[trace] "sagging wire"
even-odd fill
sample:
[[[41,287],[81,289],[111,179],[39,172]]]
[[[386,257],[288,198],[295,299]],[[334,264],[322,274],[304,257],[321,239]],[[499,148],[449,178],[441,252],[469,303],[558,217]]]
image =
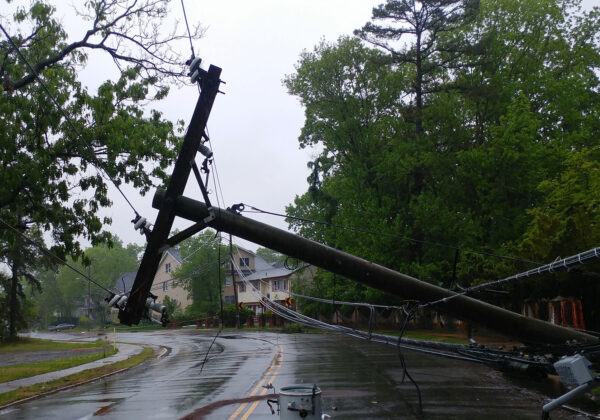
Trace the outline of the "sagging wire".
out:
[[[374,231],[366,229],[349,226],[338,225],[333,223],[282,214],[263,210],[247,204],[243,205],[253,210],[257,213],[265,214],[303,222],[327,226],[339,229],[385,237],[405,240],[417,243],[455,250],[468,253],[476,254],[519,262],[541,266],[542,263],[494,253],[485,251],[466,249],[454,246],[431,241],[415,239],[410,237]],[[253,212],[249,210],[244,211],[251,213]]]
[[[552,373],[553,368],[544,357],[537,357],[533,359],[521,351],[515,350],[508,352],[474,344],[468,345],[433,342],[403,338],[403,336],[410,319],[419,308],[417,302],[411,302],[411,306],[404,308],[406,316],[399,337],[363,331],[343,326],[326,323],[299,313],[267,297],[258,290],[231,257],[232,267],[242,280],[248,289],[262,306],[285,320],[321,330],[338,333],[365,340],[393,346],[422,353],[459,360],[484,364],[500,368],[512,362],[524,363],[547,373]],[[402,367],[406,370],[406,364]]]
[[[217,261],[219,269],[218,270],[219,289],[220,313],[220,327],[213,339],[207,350],[206,354],[199,373],[201,374],[206,363],[211,350],[216,340],[220,334],[223,330],[224,326],[223,317],[223,309],[222,288],[221,265],[221,234],[222,233],[218,232],[219,237],[218,244],[218,257]]]
[[[11,45],[21,59],[35,77],[55,106],[65,119],[71,130],[75,133],[77,138],[73,139],[79,141],[91,150],[90,160],[93,162],[95,167],[101,169],[133,211],[139,218],[139,214],[131,202],[121,189],[116,181],[112,178],[107,169],[103,167],[102,163],[96,158],[92,147],[83,137],[77,129],[69,116],[58,102],[38,73],[32,66],[25,57],[9,35],[3,26],[0,23],[0,28]]]
[[[225,200],[222,189],[215,156],[214,154],[210,164],[214,171],[213,183],[215,190],[215,195],[217,199],[217,204],[220,209],[221,207],[221,201],[225,206]],[[209,145],[211,150],[214,150],[212,144],[208,126],[207,124],[206,128],[206,132],[208,140]],[[219,194],[220,192],[221,199],[219,199]]]
[[[189,259],[189,258],[202,249],[209,245],[213,245],[214,241],[214,237],[212,240],[208,241],[207,241],[201,245],[196,249],[189,254],[184,258],[182,259],[182,263]],[[220,241],[219,244],[220,246]]]
[[[539,275],[545,273],[551,273],[556,270],[563,269],[569,270],[571,266],[583,264],[587,260],[600,257],[600,247],[596,247],[578,254],[573,255],[533,269],[497,280],[466,288],[462,291],[453,295],[434,301],[424,303],[419,306],[422,308],[428,308],[436,305],[470,293],[487,289],[491,287],[503,284],[534,275]]]
[[[405,316],[402,323],[399,334],[397,344],[397,351],[400,362],[402,368],[402,372],[401,383],[404,383],[405,377],[408,377],[409,379],[415,387],[417,392],[419,404],[419,410],[421,414],[423,412],[422,401],[422,397],[420,388],[417,383],[412,376],[408,371],[406,362],[401,348],[402,338],[406,330],[409,323],[414,316],[417,309],[419,305],[413,304],[405,311]]]
[[[363,331],[339,325],[330,324],[307,316],[294,311],[287,307],[276,302],[262,294],[251,282],[232,258],[232,265],[235,271],[257,300],[267,309],[286,320],[313,328],[343,334],[356,338],[394,346],[398,346],[398,337],[374,333],[369,338],[369,334]],[[466,348],[464,346],[456,344],[442,343],[427,343],[419,340],[403,339],[400,346],[406,349],[428,354],[446,357],[459,360],[481,363],[485,362],[469,355],[459,354],[457,350]]]
[[[328,299],[309,296],[290,291],[286,292],[293,296],[304,299],[311,300],[323,303],[328,303],[334,305],[341,305],[363,307],[374,308],[378,308],[386,310],[396,309],[400,310],[404,310],[405,306],[373,304],[369,303],[354,302],[340,301],[333,299]],[[417,302],[412,300],[405,300],[405,302]]]
[[[46,248],[45,246],[30,238],[8,223],[1,218],[0,219],[0,223],[10,230],[22,237],[22,238],[39,249],[45,254],[61,264],[67,267],[78,274],[82,276],[82,277],[103,290],[110,293],[114,293],[112,291],[105,287],[95,281],[78,269],[56,255]]]

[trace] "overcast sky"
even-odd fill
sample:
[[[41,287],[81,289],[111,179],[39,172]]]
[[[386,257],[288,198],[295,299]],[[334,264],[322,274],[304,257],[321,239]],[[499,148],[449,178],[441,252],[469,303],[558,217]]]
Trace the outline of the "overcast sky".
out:
[[[308,170],[306,165],[311,156],[308,150],[300,150],[297,141],[303,122],[303,110],[296,98],[290,96],[282,84],[284,76],[292,73],[303,49],[311,50],[323,38],[331,42],[345,34],[349,35],[369,20],[372,8],[380,2],[371,0],[233,1],[208,2],[187,0],[185,4],[189,23],[201,23],[206,29],[206,35],[194,45],[195,53],[207,62],[223,68],[221,78],[227,83],[220,88],[227,94],[217,96],[209,121],[208,126],[225,203],[220,202],[223,208],[241,202],[272,212],[285,213],[285,207],[306,190]],[[151,106],[163,112],[165,117],[174,120],[182,119],[188,124],[198,97],[198,89],[193,86],[186,86],[178,90],[172,90],[167,100]],[[125,243],[144,243],[143,238],[134,230],[130,221],[134,215],[120,196],[112,194],[114,206],[103,213],[113,218],[113,224],[108,230],[118,234]],[[152,192],[143,198],[133,189],[126,188],[125,192],[140,213],[153,222],[157,212],[151,208]],[[106,74],[94,66],[81,76],[90,84],[106,80]],[[247,216],[284,229],[288,226],[281,218],[248,214]],[[201,201],[201,194],[192,175],[184,195]],[[182,19],[180,1],[173,2],[173,18]],[[175,227],[182,229],[189,225],[188,221],[176,220]],[[186,58],[190,53],[189,44],[182,44]],[[247,242],[241,243],[253,250],[257,247]],[[211,199],[216,206],[215,194],[212,187]]]
[[[297,139],[304,121],[303,110],[296,98],[289,96],[281,81],[286,75],[291,74],[302,50],[311,50],[322,39],[333,41],[343,35],[350,35],[370,19],[372,8],[383,1],[377,0],[264,0],[248,1],[222,0],[218,2],[186,0],[185,5],[190,25],[199,23],[206,28],[205,36],[194,44],[195,51],[205,62],[223,68],[221,77],[227,84],[220,87],[226,94],[217,96],[208,125],[224,200],[220,205],[224,208],[240,202],[271,212],[284,213],[286,206],[307,189],[308,164],[312,151],[299,149]],[[166,100],[151,105],[173,121],[181,119],[188,124],[198,97],[197,87],[189,85],[179,89],[173,89]],[[117,193],[113,190],[113,207],[101,213],[113,218],[113,225],[108,228],[126,243],[145,243],[143,237],[133,230],[131,210]],[[115,74],[117,69],[90,60],[90,65],[81,74],[82,80],[92,88]],[[124,191],[139,212],[153,222],[158,212],[150,207],[154,190],[142,197],[134,189],[125,187]],[[66,1],[54,0],[68,32],[78,38],[85,28],[68,10]],[[246,216],[285,229],[288,225],[280,218],[246,213]],[[192,175],[184,195],[201,201],[201,194]],[[172,1],[172,18],[183,21],[180,1]],[[183,229],[191,223],[177,218],[174,227]],[[181,43],[182,53],[186,57],[190,54],[189,43]],[[241,240],[242,245],[254,250],[257,246]],[[216,205],[215,192],[211,187],[211,199]],[[585,0],[584,4],[589,8],[594,0]]]

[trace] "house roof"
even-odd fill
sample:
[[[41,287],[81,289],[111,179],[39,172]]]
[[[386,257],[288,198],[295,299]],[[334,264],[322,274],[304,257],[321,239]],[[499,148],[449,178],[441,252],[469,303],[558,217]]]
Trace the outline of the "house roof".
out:
[[[167,255],[171,255],[180,265],[182,262],[181,252],[180,252],[179,248],[170,248],[164,252],[160,260],[159,264],[162,264],[163,261]]]
[[[254,270],[246,276],[246,280],[255,280],[273,278],[290,276],[295,270],[288,270],[283,263],[277,262],[271,264],[255,253],[249,250],[239,247],[240,249],[254,257]]]
[[[125,293],[130,291],[134,283],[137,272],[125,272],[120,274],[115,283],[115,291],[118,293]]]

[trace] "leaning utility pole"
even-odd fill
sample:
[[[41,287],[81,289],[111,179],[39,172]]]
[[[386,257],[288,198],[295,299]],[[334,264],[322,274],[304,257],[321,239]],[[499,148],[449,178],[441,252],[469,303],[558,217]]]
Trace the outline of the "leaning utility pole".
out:
[[[207,72],[199,67],[201,59],[197,58],[192,62],[193,82],[198,81],[200,85],[201,93],[197,103],[188,129],[186,133],[165,194],[166,198],[160,209],[151,232],[144,223],[139,223],[147,237],[147,245],[134,281],[131,291],[124,308],[120,309],[119,316],[120,322],[127,325],[138,324],[146,310],[147,299],[163,252],[178,242],[169,242],[169,236],[175,216],[174,207],[176,199],[182,195],[193,167],[196,173],[197,169],[194,160],[197,152],[207,148],[200,142],[205,136],[205,127],[216,96],[219,91],[221,68],[211,65]],[[136,222],[141,217],[137,215]]]
[[[235,315],[236,323],[235,327],[240,328],[241,326],[240,321],[239,306],[238,291],[237,286],[235,280],[235,273],[233,251],[232,240],[232,236],[230,233],[229,238],[229,247],[230,265],[232,284],[234,290],[235,304]]]
[[[581,343],[598,343],[598,338],[581,332],[536,319],[527,317],[464,295],[458,295],[453,292],[395,271],[333,248],[268,225],[249,219],[231,211],[213,208],[212,212],[215,217],[206,224],[210,227],[228,233],[301,260],[369,286],[405,298],[416,299],[425,302],[437,301],[449,297],[453,298],[435,305],[436,309],[450,314],[459,318],[472,321],[527,343],[547,343],[562,344],[571,339]],[[173,210],[176,215],[192,221],[201,222],[207,219],[210,213],[209,209],[204,203],[181,196],[174,203]],[[153,207],[160,208],[166,200],[166,194],[162,191],[157,191],[153,201]]]

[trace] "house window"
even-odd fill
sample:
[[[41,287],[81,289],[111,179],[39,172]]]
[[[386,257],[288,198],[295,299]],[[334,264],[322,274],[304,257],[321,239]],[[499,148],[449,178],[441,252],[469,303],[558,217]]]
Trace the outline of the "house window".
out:
[[[228,276],[227,276],[225,280],[225,286],[230,286],[232,283],[232,277]]]
[[[239,293],[246,292],[246,287],[245,283],[238,283],[238,291]]]
[[[235,296],[231,295],[233,296],[225,296],[225,302],[223,302],[227,305],[228,304],[234,304],[235,302]]]
[[[274,291],[283,290],[288,290],[288,280],[286,279],[280,279],[278,280],[273,280],[272,286],[272,290]]]
[[[240,258],[240,267],[250,267],[250,265],[249,258],[247,257],[243,258]]]
[[[166,273],[170,273],[171,271],[171,265],[170,263],[166,263],[165,266],[165,271]]]
[[[163,291],[167,291],[168,289],[168,281],[166,281],[162,283],[162,287]]]

